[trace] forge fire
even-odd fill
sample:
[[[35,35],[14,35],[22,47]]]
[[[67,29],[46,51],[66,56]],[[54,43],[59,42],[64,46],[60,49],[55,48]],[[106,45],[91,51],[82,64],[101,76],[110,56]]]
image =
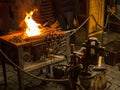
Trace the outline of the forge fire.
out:
[[[34,40],[38,40],[36,39],[40,40],[41,38],[42,41],[46,41],[44,40],[49,38],[49,40],[52,39],[58,39],[59,37],[59,39],[64,37],[65,34],[64,33],[62,30],[58,30],[51,28],[43,27],[41,28],[42,32],[40,35],[28,36],[30,37],[26,36],[25,38],[25,32],[21,31],[23,32],[12,33],[14,34],[8,35],[8,38],[5,38],[9,41],[15,43],[22,43]]]
[[[26,17],[25,17],[24,21],[26,25],[26,26],[25,30],[26,28],[25,32],[25,36],[28,35],[26,36],[31,36],[40,35],[41,33],[41,29],[39,27],[42,25],[37,23],[32,19],[32,18],[33,13],[38,10],[36,9],[35,9],[29,13],[26,13]]]
[[[21,23],[20,25],[23,25],[21,26],[25,28],[20,32],[14,35],[11,36],[13,37],[10,37],[9,41],[12,42],[17,43],[21,43],[25,41],[33,40],[38,39],[42,39],[42,40],[46,38],[47,37],[48,38],[49,36],[49,40],[51,38],[60,38],[64,36],[64,32],[61,30],[57,30],[53,28],[44,27],[40,24],[35,21],[32,17],[32,15],[35,13],[33,12],[37,12],[37,9],[33,9],[35,10],[28,12],[30,13],[26,13],[26,15],[24,19]]]

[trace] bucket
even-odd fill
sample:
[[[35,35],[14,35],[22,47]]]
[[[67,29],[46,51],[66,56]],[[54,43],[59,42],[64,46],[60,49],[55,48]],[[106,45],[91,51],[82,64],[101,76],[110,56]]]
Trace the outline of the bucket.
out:
[[[68,66],[64,65],[56,65],[54,66],[53,67],[53,75],[55,79],[62,79],[64,77],[66,68]]]

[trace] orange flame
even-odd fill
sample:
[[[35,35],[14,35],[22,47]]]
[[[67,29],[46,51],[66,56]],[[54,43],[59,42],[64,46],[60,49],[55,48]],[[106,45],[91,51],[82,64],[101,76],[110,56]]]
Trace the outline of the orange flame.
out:
[[[41,26],[41,24],[36,23],[32,18],[33,13],[37,10],[36,9],[30,12],[31,13],[26,13],[26,16],[24,20],[27,26],[25,33],[25,35],[30,36],[28,37],[33,36],[40,35],[41,34],[41,30],[40,30],[39,26]]]

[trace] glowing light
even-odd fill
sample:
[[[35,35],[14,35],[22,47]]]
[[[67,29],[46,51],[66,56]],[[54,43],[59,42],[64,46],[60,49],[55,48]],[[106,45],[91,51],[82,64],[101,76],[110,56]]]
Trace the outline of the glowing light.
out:
[[[29,13],[26,13],[26,16],[24,20],[26,24],[27,27],[26,28],[25,34],[30,37],[30,36],[34,36],[39,35],[41,34],[41,30],[40,30],[39,26],[41,26],[41,24],[36,23],[32,18],[33,13],[37,10],[34,10]]]

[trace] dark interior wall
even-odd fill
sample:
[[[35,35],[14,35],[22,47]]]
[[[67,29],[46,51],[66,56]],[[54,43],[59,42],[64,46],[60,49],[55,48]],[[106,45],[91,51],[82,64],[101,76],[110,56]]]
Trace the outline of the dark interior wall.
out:
[[[88,5],[87,7],[88,3],[88,0],[80,0],[80,14],[86,16],[87,16],[88,12],[87,13],[88,9],[87,11],[88,7],[87,9]]]
[[[9,11],[9,3],[1,1],[0,2],[0,35],[2,35],[8,32],[10,25]]]
[[[41,23],[43,23],[43,24],[47,22],[50,24],[52,24],[55,20],[55,16],[54,9],[52,5],[52,0],[41,0],[40,7],[39,12],[40,10],[40,15]]]
[[[24,19],[26,15],[26,13],[30,13],[28,12],[35,10],[33,9],[38,8],[40,7],[36,4],[35,3],[35,2],[39,3],[39,0],[14,0],[14,3],[12,3],[11,10],[13,14],[14,18],[13,18],[15,22],[15,26],[17,29],[21,27],[20,26],[21,23]],[[36,18],[37,16],[39,14],[36,14]]]
[[[79,10],[80,14],[79,12],[79,19],[81,25],[86,19],[89,15],[89,9],[88,11],[89,7],[88,9],[89,5],[89,0],[79,0],[80,2],[80,12]],[[88,24],[86,24],[85,27],[88,27],[86,25]]]
[[[28,14],[29,12],[35,10],[33,9],[38,9],[37,12],[34,12],[33,17],[34,20],[38,23],[39,23],[43,24],[52,18],[53,21],[54,17],[51,4],[51,0],[13,0],[13,2],[11,6],[11,10],[13,14],[16,26],[16,28],[19,28],[20,26],[20,22],[21,24],[22,20],[24,20],[26,13],[25,15],[26,11]]]

